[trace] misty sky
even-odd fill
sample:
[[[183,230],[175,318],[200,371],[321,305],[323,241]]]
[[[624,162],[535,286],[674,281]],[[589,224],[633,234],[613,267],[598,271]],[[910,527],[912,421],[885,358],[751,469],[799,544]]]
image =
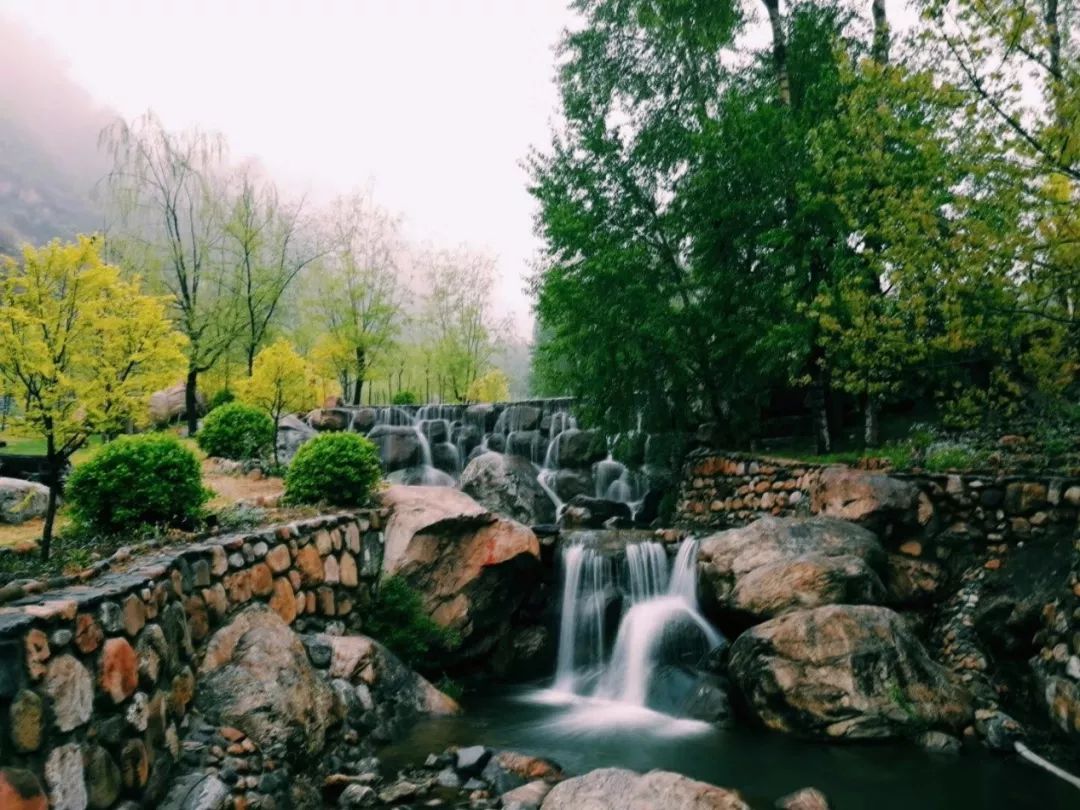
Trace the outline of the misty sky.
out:
[[[0,0],[0,6],[68,63],[71,76],[99,102],[130,118],[152,108],[172,129],[196,125],[224,133],[236,158],[256,157],[284,189],[322,199],[372,183],[378,202],[405,215],[406,233],[414,241],[450,246],[463,242],[498,255],[503,282],[497,294],[503,309],[514,314],[523,337],[530,332],[529,303],[521,288],[537,243],[532,235],[533,205],[519,164],[531,145],[544,145],[557,107],[553,48],[571,16],[562,0],[158,0]]]

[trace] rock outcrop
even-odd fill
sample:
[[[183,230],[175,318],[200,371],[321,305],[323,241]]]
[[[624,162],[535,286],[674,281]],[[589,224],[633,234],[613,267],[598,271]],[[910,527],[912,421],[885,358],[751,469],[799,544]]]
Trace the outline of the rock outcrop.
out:
[[[742,634],[731,647],[730,672],[750,711],[768,728],[816,738],[879,738],[915,734],[928,728],[960,729],[972,716],[971,697],[948,670],[933,661],[899,615],[886,607],[837,605],[793,612],[760,624]]]
[[[526,459],[494,452],[486,452],[470,461],[461,474],[460,485],[462,490],[488,509],[528,525],[551,523],[555,518],[554,504],[538,483],[535,467]]]
[[[810,491],[811,511],[816,514],[852,521],[878,529],[884,529],[894,524],[925,522],[929,519],[925,506],[920,520],[920,492],[914,484],[887,475],[862,471],[840,466],[832,466],[821,471]]]
[[[277,442],[277,452],[279,461],[283,464],[289,464],[301,445],[318,434],[313,428],[294,415],[288,415],[281,418],[278,423]]]
[[[746,614],[755,619],[771,618],[789,611],[836,603],[851,604],[876,603],[885,600],[886,591],[879,575],[886,567],[886,555],[874,535],[865,529],[844,521],[827,518],[780,518],[766,517],[747,526],[710,535],[700,543],[699,567],[704,595],[716,610]]]
[[[489,652],[506,632],[514,614],[538,581],[540,570],[539,543],[533,531],[519,523],[493,514],[464,493],[449,488],[391,486],[384,494],[384,503],[392,510],[386,526],[383,571],[387,576],[400,576],[421,595],[426,610],[437,623],[458,633],[463,643],[456,654],[461,660]]]
[[[317,674],[300,639],[274,611],[262,604],[251,604],[210,638],[200,670],[195,706],[213,723],[235,727],[252,739],[264,752],[284,754],[300,759],[317,755],[323,749],[327,730],[331,724],[334,702],[332,690]]]
[[[368,433],[368,437],[378,448],[385,468],[388,472],[405,469],[419,465],[422,461],[422,447],[420,438],[414,428],[409,426],[377,425]]]
[[[559,783],[548,793],[542,804],[542,810],[670,810],[750,810],[748,806],[737,792],[703,783],[671,772],[655,771],[642,775],[629,770],[617,768],[605,768]]]
[[[11,524],[20,524],[26,521],[44,516],[47,510],[49,489],[40,483],[14,478],[0,477],[0,523]]]

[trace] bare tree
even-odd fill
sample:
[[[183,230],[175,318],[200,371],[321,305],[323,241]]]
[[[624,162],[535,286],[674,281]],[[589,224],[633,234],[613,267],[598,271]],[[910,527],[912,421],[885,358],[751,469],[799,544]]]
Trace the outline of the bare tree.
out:
[[[224,259],[222,185],[225,148],[221,137],[197,130],[170,133],[152,112],[129,123],[119,119],[104,131],[101,139],[113,159],[113,168],[106,179],[115,218],[107,242],[108,250],[125,266],[145,275],[157,289],[169,295],[174,322],[188,340],[185,399],[187,425],[190,435],[196,432],[198,413],[197,389],[198,375],[211,369],[236,338],[240,321],[230,264]]]

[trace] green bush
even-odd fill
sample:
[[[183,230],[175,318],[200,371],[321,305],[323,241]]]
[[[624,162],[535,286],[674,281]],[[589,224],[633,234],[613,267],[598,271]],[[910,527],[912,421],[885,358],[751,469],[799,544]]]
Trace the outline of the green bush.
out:
[[[355,433],[323,433],[300,446],[288,470],[285,480],[285,494],[287,502],[308,504],[325,503],[336,506],[350,507],[361,506],[367,502],[381,479],[381,469],[378,449],[371,441]]]
[[[211,397],[208,406],[208,413],[235,400],[235,394],[228,388],[217,390]]]
[[[458,634],[440,626],[425,612],[420,595],[400,577],[390,577],[381,584],[364,623],[364,632],[387,647],[412,668],[422,668],[429,653],[434,649],[451,650],[461,642]]]
[[[272,447],[275,431],[273,420],[262,410],[236,402],[217,407],[206,416],[196,437],[199,447],[210,456],[239,460],[260,458]]]
[[[189,527],[195,523],[212,494],[202,486],[201,466],[195,454],[171,434],[147,434],[120,438],[107,445],[90,460],[79,466],[68,480],[65,495],[74,520],[92,530],[105,534],[129,532],[148,525]]]
[[[401,390],[392,397],[391,405],[414,405],[418,404],[419,400],[418,396],[410,390]]]

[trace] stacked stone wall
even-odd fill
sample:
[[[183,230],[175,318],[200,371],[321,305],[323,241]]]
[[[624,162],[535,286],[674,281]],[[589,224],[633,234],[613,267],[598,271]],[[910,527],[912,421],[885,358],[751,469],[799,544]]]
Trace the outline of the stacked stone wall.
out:
[[[234,613],[255,600],[266,603],[296,630],[359,629],[382,564],[384,512],[374,511],[315,518],[251,532],[214,538],[129,559],[126,570],[116,570],[81,583],[16,599],[0,608],[0,808],[43,807],[43,792],[50,807],[65,810],[119,807],[130,801],[145,807],[159,806],[183,747],[205,639]]]

